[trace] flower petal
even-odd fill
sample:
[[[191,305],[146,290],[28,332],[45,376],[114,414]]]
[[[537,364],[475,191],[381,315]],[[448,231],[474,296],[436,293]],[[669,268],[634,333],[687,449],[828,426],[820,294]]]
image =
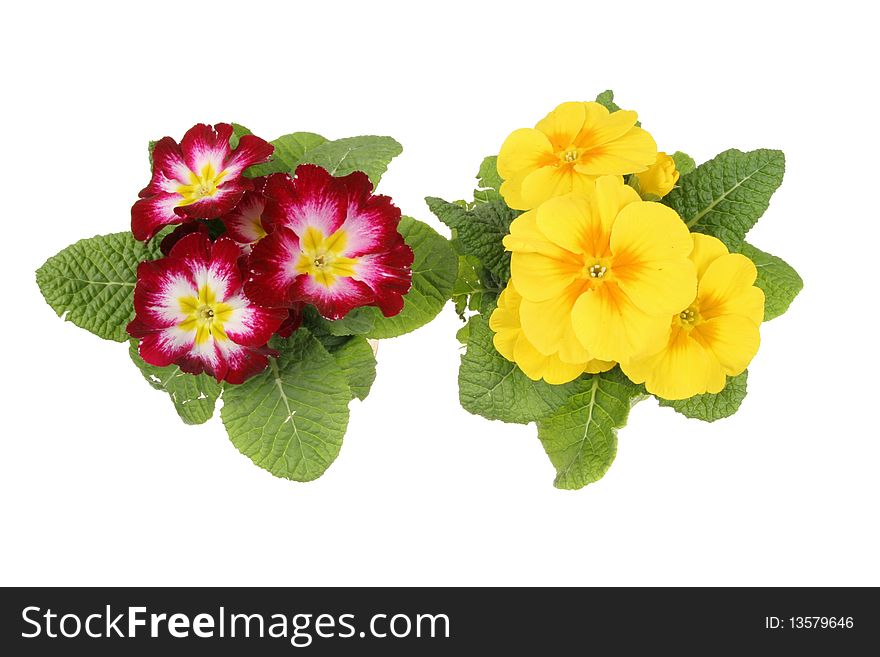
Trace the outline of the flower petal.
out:
[[[190,178],[190,171],[185,162],[180,147],[175,140],[170,137],[164,137],[155,143],[152,155],[152,161],[153,175],[150,183],[140,194],[141,198],[163,193],[173,193],[181,183],[188,183]]]
[[[564,259],[558,259],[538,253],[526,253],[514,252],[511,259],[511,273],[517,289],[524,297],[533,301],[543,301],[554,298],[563,292],[581,273],[582,265],[578,259],[572,254]]]
[[[131,207],[131,231],[136,240],[146,241],[152,238],[166,225],[182,223],[186,220],[175,213],[175,208],[180,199],[179,195],[171,193],[163,193],[140,199]]]
[[[707,268],[700,282],[698,298],[699,309],[701,316],[707,319],[729,314],[736,314],[749,318],[756,326],[763,320],[764,308],[764,293],[758,288],[753,286],[757,276],[757,269],[750,259],[740,254],[729,254],[716,259]]]
[[[343,317],[351,310],[356,307],[372,304],[375,300],[375,296],[372,290],[364,283],[349,277],[336,277],[331,285],[324,285],[308,275],[304,275],[297,278],[293,286],[296,299],[313,304],[322,316],[331,320],[337,320]]]
[[[612,142],[626,135],[634,126],[638,119],[637,112],[626,110],[620,110],[610,113],[598,103],[594,103],[606,110],[604,115],[596,111],[591,111],[588,121],[584,125],[583,129],[577,140],[578,145],[588,148]]]
[[[699,324],[691,332],[694,339],[700,342],[720,363],[726,374],[732,376],[738,375],[744,371],[757,352],[760,344],[759,328],[754,322],[744,316],[736,315],[724,315],[710,319]]]
[[[279,226],[285,226],[301,237],[310,226],[326,237],[336,232],[345,220],[348,198],[345,188],[323,168],[313,165],[300,165],[296,171],[296,178],[292,180],[288,174],[272,174],[267,179],[265,193],[268,198],[264,215],[264,219],[270,229]]]
[[[657,317],[647,314],[634,305],[616,284],[609,282],[597,285],[578,297],[572,310],[572,320],[575,332],[582,345],[596,358],[609,361],[625,361],[659,350],[665,344],[670,328],[670,316]]]
[[[402,310],[404,303],[403,296],[410,291],[412,284],[412,266],[415,254],[396,231],[393,238],[395,244],[385,252],[366,254],[357,258],[355,279],[363,282],[371,289],[375,297],[375,303],[386,317],[394,316]]]
[[[238,145],[225,162],[224,169],[229,177],[239,176],[250,166],[267,161],[274,151],[274,146],[261,138],[254,135],[244,135],[240,137]]]
[[[348,257],[355,257],[388,249],[397,242],[401,212],[393,203],[391,198],[381,195],[372,195],[372,184],[366,174],[358,171],[337,180],[347,194],[346,212],[345,219],[339,229],[345,232],[346,244],[343,254]]]
[[[257,304],[267,307],[291,307],[297,299],[294,283],[301,276],[295,268],[302,254],[299,238],[293,231],[282,226],[255,244],[248,260],[249,277],[244,285],[245,294]]]
[[[578,280],[560,294],[544,301],[536,302],[523,299],[519,314],[523,331],[531,344],[544,355],[558,355],[561,360],[571,363],[584,363],[590,360],[591,356],[578,339],[572,323],[572,310],[578,298],[584,290],[583,284]]]
[[[699,233],[692,233],[693,247],[689,257],[695,263],[698,279],[702,279],[709,265],[719,258],[729,253],[727,247],[718,239],[712,236]]]
[[[548,200],[536,208],[536,226],[544,236],[559,246],[572,253],[584,253],[586,246],[592,244],[593,232],[592,211],[589,197],[576,194],[569,194]]]
[[[522,333],[514,346],[514,357],[515,361],[522,371],[532,380],[544,379],[547,383],[556,385],[566,383],[579,377],[584,372],[584,363],[577,364],[565,363],[555,356],[546,356],[537,351]]]
[[[555,150],[564,150],[573,144],[584,126],[585,116],[585,102],[566,102],[559,105],[536,125],[536,129],[546,135]]]
[[[525,128],[516,130],[509,135],[502,145],[498,155],[497,164],[498,173],[503,179],[508,180],[520,171],[533,169],[554,162],[556,158],[553,153],[553,147],[549,139],[541,131],[534,129]]]
[[[180,147],[186,167],[192,172],[199,173],[209,166],[217,173],[224,171],[226,163],[231,151],[229,140],[233,132],[232,125],[223,123],[213,126],[199,123],[188,130],[181,141]]]
[[[252,244],[266,236],[267,232],[263,224],[262,219],[266,203],[265,197],[261,191],[253,190],[245,193],[236,207],[221,218],[229,236],[240,244]],[[255,178],[255,185],[261,187],[260,183]]]
[[[630,204],[620,211],[611,232],[612,273],[619,286],[634,304],[649,314],[669,316],[687,307],[696,298],[697,286],[695,265],[688,257],[693,247],[693,241],[687,228],[674,210],[658,203],[643,202]]]
[[[614,174],[623,175],[646,170],[656,160],[657,150],[656,142],[648,132],[638,127],[633,127],[625,134],[613,140],[597,145],[582,155],[576,168],[583,173],[591,175],[599,175]]]
[[[182,198],[178,194],[178,204],[173,211],[178,215],[190,219],[206,218],[204,219],[217,218],[231,211],[240,201],[244,193],[252,188],[251,180],[244,178],[232,178],[219,185],[211,196],[207,196],[197,201],[180,205]]]

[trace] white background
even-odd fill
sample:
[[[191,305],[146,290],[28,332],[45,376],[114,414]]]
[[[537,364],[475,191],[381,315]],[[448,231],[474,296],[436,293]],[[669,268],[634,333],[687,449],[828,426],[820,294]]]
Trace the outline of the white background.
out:
[[[879,585],[877,416],[878,190],[877,18],[872,3],[555,2],[503,3],[244,3],[15,3],[4,10],[2,49],[2,310],[2,453],[0,457],[0,584],[210,585],[472,584],[583,585]],[[428,328],[380,345],[378,379],[366,404],[355,402],[342,454],[322,479],[306,485],[273,478],[235,450],[217,418],[201,427],[182,426],[166,396],[147,387],[120,344],[109,343],[56,318],[40,297],[32,272],[49,256],[81,237],[127,229],[130,205],[148,178],[147,140],[182,133],[195,122],[239,121],[268,139],[299,129],[337,136],[391,134],[405,146],[380,186],[404,211],[441,228],[421,200],[428,194],[453,199],[469,196],[477,166],[515,128],[532,125],[560,101],[589,99],[610,86],[623,106],[635,109],[662,149],[687,151],[700,162],[727,148],[784,148],[788,164],[784,183],[749,241],[790,261],[807,283],[788,314],[762,328],[763,345],[750,370],[749,395],[737,417],[708,426],[645,401],[620,435],[619,455],[605,479],[578,492],[558,491],[534,428],[493,423],[465,413],[457,404],[458,321],[450,307]]]

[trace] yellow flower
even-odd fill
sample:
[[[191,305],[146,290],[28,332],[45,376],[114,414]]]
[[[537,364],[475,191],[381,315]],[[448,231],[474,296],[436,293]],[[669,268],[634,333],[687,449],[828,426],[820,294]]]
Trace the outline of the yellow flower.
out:
[[[673,158],[664,152],[658,152],[656,161],[647,170],[635,174],[638,179],[640,192],[643,197],[651,197],[662,198],[673,189],[679,178],[679,173],[676,168]]]
[[[754,285],[757,273],[755,265],[742,254],[731,254],[720,240],[710,236],[693,234],[694,249],[690,257],[696,266],[699,280],[696,297],[686,309],[674,315],[667,344],[657,354],[620,365],[628,377],[636,383],[645,383],[648,391],[666,399],[683,399],[702,393],[719,393],[726,384],[726,377],[742,373],[756,353],[760,344],[759,328],[764,314],[764,293]]]
[[[547,355],[541,353],[530,343],[523,333],[520,321],[520,309],[522,298],[509,281],[507,288],[500,295],[497,307],[490,317],[490,327],[495,333],[493,343],[500,354],[517,365],[532,380],[542,379],[551,384],[562,384],[574,380],[584,373],[597,373],[606,371],[614,367],[616,363],[589,359],[573,362],[565,362],[558,353]]]
[[[512,132],[502,145],[497,161],[498,174],[504,179],[500,192],[509,206],[515,209],[528,210],[553,197],[576,191],[583,191],[598,177],[604,175],[623,175],[646,170],[656,159],[657,150],[655,141],[647,131],[635,126],[637,116],[636,112],[621,110],[611,113],[597,102],[568,102],[560,105],[539,122],[534,129],[524,128]]]
[[[656,352],[665,344],[669,330],[669,317],[687,306],[696,294],[696,270],[688,256],[694,246],[689,231],[675,211],[658,203],[641,201],[637,193],[617,176],[599,177],[588,194],[571,194],[549,200],[515,219],[503,244],[512,253],[511,268],[513,285],[523,298],[520,311],[521,326],[530,343],[542,354],[560,353],[565,361],[574,362],[576,353],[608,361],[621,361]]]

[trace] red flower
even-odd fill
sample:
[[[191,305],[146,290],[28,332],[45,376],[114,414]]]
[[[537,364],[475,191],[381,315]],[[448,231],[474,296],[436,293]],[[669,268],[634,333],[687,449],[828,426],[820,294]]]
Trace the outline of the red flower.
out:
[[[220,217],[237,205],[245,191],[252,189],[252,182],[241,174],[250,165],[266,161],[274,149],[272,145],[253,135],[242,136],[236,149],[231,149],[229,143],[233,130],[231,125],[222,123],[212,126],[197,124],[187,132],[179,145],[171,137],[165,137],[156,143],[153,153],[153,175],[150,183],[140,194],[140,198],[132,208],[132,232],[137,240],[149,240],[165,225],[181,223],[192,219]]]
[[[398,231],[400,212],[386,196],[372,195],[372,184],[364,173],[358,172],[336,179],[322,168],[314,165],[300,165],[293,180],[288,174],[274,174],[268,177],[265,189],[266,205],[261,221],[270,234],[256,243],[249,259],[249,277],[244,286],[249,297],[267,307],[294,308],[299,301],[313,304],[323,316],[329,319],[340,319],[356,306],[377,305],[385,316],[394,316],[403,308],[403,295],[410,290],[413,253]]]
[[[139,353],[146,362],[158,366],[177,364],[183,371],[195,374],[205,372],[230,383],[239,383],[267,367],[269,353],[266,342],[287,317],[287,310],[270,310],[256,305],[243,294],[238,261],[242,253],[240,247],[231,239],[223,237],[212,243],[205,233],[197,232],[185,236],[176,243],[166,258],[139,263],[134,298],[136,317],[127,327],[129,334],[140,340]]]

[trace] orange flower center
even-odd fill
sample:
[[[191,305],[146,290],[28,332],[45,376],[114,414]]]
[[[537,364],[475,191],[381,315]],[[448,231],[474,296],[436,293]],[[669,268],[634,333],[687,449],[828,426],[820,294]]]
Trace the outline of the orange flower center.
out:
[[[676,320],[681,327],[687,330],[691,330],[703,321],[695,304],[688,308],[682,311],[676,316]]]

